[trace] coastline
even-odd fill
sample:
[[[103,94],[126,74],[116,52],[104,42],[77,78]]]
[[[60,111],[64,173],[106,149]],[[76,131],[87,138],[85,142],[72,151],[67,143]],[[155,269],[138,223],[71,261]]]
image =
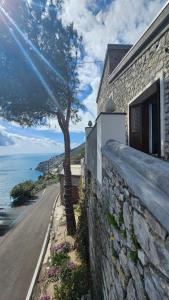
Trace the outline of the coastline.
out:
[[[38,154],[32,155],[27,154],[29,155],[12,155],[0,156],[0,166],[1,164],[0,173],[0,208],[2,207],[6,208],[10,207],[10,192],[13,187],[18,184],[22,182],[27,180],[31,180],[33,181],[37,180],[39,176],[44,174],[40,171],[36,170],[37,165],[42,161],[46,160],[52,156],[52,154]]]
[[[47,160],[43,161],[40,162],[37,166],[35,170],[37,170],[43,173],[44,175],[48,173],[52,173],[53,169],[54,170],[56,171],[61,164],[63,163],[64,157],[64,153],[61,154],[57,155],[56,155]],[[84,143],[71,150],[71,163],[74,164],[79,164],[81,159],[84,157],[85,151],[85,145]]]

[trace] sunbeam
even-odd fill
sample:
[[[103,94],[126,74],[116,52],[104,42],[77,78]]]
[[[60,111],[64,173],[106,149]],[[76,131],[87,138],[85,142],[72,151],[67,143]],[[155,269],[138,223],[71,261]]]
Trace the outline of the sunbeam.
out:
[[[2,13],[14,27],[17,31],[22,37],[25,41],[27,43],[28,43],[33,50],[38,56],[57,77],[65,84],[67,84],[66,83],[63,76],[58,72],[44,56],[37,48],[25,35],[16,23],[9,15],[1,5],[0,6],[0,10]]]
[[[20,50],[26,59],[30,64],[33,70],[41,83],[45,89],[49,96],[56,105],[59,112],[60,111],[63,115],[63,111],[60,106],[60,105],[57,100],[52,91],[43,77],[29,55],[24,48],[21,43],[16,36],[12,29],[6,23],[6,26],[8,26],[9,31],[14,40],[18,46]]]
[[[3,17],[7,19],[16,31],[21,37],[31,48],[41,60],[56,77],[59,80],[67,87],[67,84],[64,78],[51,64],[37,48],[28,38],[22,31],[17,24],[1,5],[0,6],[0,11]],[[10,31],[15,41],[22,52],[26,58],[27,58],[31,65],[34,71],[43,85],[48,94],[57,106],[59,111],[60,110],[63,115],[63,112],[56,98],[47,83],[44,78],[41,74],[29,55],[24,48],[21,43],[16,36],[14,32],[10,28]],[[88,109],[87,110],[92,117],[93,117],[93,113]],[[9,29],[9,27],[6,21],[6,25]]]

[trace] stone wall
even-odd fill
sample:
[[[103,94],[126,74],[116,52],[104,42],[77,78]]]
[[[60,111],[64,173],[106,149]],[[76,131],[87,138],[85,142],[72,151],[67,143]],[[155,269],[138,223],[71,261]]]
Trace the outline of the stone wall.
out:
[[[88,170],[86,180],[86,194],[88,201],[89,246],[90,248],[90,261],[93,291],[93,299],[98,300],[119,300],[123,299],[130,300],[142,300],[146,299],[155,300],[160,300],[169,299],[169,193],[169,188],[166,183],[169,182],[169,164],[147,155],[136,150],[113,141],[109,141],[104,147],[102,151],[103,155],[103,176],[102,187],[98,183]]]
[[[105,61],[105,65],[103,71],[102,79],[100,85],[98,94],[97,99],[98,104],[99,102],[98,109],[98,114],[104,111],[104,104],[109,98],[109,77],[112,72],[119,63],[123,58],[129,50],[131,47],[131,45],[115,44],[108,44],[107,49],[107,51]],[[103,108],[102,106],[101,102],[102,104],[103,102]]]
[[[128,113],[128,106],[131,101],[140,94],[150,85],[162,76],[164,80],[164,107],[165,114],[163,118],[165,119],[165,155],[167,159],[169,156],[169,55],[168,51],[169,43],[169,30],[167,26],[162,32],[161,30],[160,34],[155,36],[151,42],[147,42],[145,47],[139,51],[137,55],[118,76],[114,77],[108,85],[105,76],[104,79],[103,86],[100,92],[100,97],[98,103],[98,112],[105,112],[106,103],[106,99],[112,98],[115,107],[115,111],[120,112],[124,112]]]
[[[110,76],[109,69],[109,61],[104,62],[106,63],[104,71],[103,70],[102,80],[100,84],[100,87],[98,97],[98,106],[97,106],[98,114],[98,116],[100,112],[104,112],[105,110],[105,104],[107,100],[108,100],[110,96],[109,89],[109,74]]]

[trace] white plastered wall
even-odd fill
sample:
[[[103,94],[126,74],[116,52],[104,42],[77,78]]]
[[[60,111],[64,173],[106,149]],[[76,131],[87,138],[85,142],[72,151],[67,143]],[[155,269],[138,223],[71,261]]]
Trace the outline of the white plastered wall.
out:
[[[100,184],[102,183],[102,154],[101,150],[102,148],[108,140],[112,140],[112,139],[120,142],[121,143],[126,144],[125,127],[125,114],[111,113],[113,114],[100,114],[97,120],[97,179]]]

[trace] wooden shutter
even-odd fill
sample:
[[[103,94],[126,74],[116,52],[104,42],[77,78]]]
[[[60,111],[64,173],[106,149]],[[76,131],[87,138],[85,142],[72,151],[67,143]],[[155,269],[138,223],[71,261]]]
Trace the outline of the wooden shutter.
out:
[[[142,150],[143,146],[142,141],[142,106],[141,104],[137,104],[139,105],[130,106],[129,114],[130,126],[130,146],[137,149]]]

